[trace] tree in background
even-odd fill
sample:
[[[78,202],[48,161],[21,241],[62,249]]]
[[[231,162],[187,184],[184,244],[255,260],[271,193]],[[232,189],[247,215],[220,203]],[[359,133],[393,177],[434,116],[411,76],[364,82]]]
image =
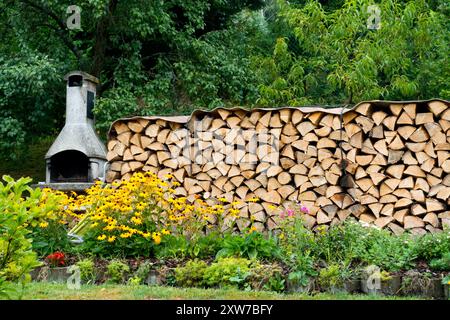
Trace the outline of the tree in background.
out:
[[[31,137],[56,134],[63,125],[65,104],[64,74],[75,69],[86,71],[100,78],[101,84],[96,105],[97,128],[104,134],[114,120],[123,116],[162,114],[188,114],[195,108],[209,109],[219,106],[266,106],[352,103],[368,99],[426,99],[434,97],[450,98],[447,82],[450,74],[448,63],[450,24],[447,18],[450,13],[449,3],[445,0],[423,1],[382,0],[378,3],[381,13],[381,30],[367,29],[367,6],[374,3],[367,0],[335,0],[331,1],[283,0],[79,0],[75,2],[81,9],[81,30],[68,30],[66,23],[69,0],[3,0],[0,5],[0,156],[11,158],[20,146]]]
[[[450,42],[449,3],[445,1],[401,1],[385,0],[378,3],[381,15],[381,28],[373,31],[366,26],[370,14],[367,7],[374,2],[365,0],[332,1],[323,6],[317,1],[295,1],[291,4],[284,0],[278,0],[276,6],[278,19],[275,23],[279,29],[272,56],[260,55],[255,58],[255,66],[259,66],[259,77],[263,82],[259,89],[260,96],[258,102],[263,105],[284,105],[333,104],[354,103],[362,100],[379,99],[395,100],[418,99],[428,99],[434,97],[449,98],[450,92],[446,82],[450,74],[450,65],[448,61]]]
[[[17,138],[24,139],[22,127],[27,131],[28,137],[58,132],[63,123],[65,103],[63,75],[70,70],[81,69],[99,77],[101,82],[96,110],[98,128],[104,132],[117,117],[135,114],[153,114],[186,112],[195,107],[211,107],[228,104],[249,104],[256,99],[256,82],[249,67],[249,46],[245,41],[251,37],[241,13],[260,8],[263,4],[263,0],[172,0],[168,1],[128,0],[80,0],[75,3],[81,8],[81,30],[69,30],[66,25],[67,9],[73,1],[59,0],[7,0],[0,2],[0,140],[10,142],[0,145],[0,153],[9,158],[13,153],[13,148],[9,147]]]

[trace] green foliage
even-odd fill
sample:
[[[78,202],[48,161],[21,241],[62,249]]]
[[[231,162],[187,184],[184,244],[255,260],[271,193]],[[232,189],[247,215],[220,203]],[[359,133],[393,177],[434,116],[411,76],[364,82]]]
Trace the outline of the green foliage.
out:
[[[56,64],[56,60],[50,58],[31,49],[23,43],[17,47],[17,43],[13,41],[6,45],[0,46],[0,151],[0,158],[7,159],[16,159],[18,155],[25,148],[24,143],[35,135],[52,134],[61,125],[63,120],[62,116],[64,109],[64,84],[62,80],[63,66]],[[16,34],[18,42],[26,41],[21,33]],[[0,20],[4,21],[5,17],[0,15]],[[12,36],[14,32],[7,35]]]
[[[33,189],[28,186],[32,179],[27,178],[22,178],[16,181],[8,176],[3,176],[3,182],[0,182],[0,275],[1,283],[14,282],[26,283],[31,280],[29,272],[39,265],[36,253],[32,251],[32,242],[29,238],[30,234],[30,227],[36,226],[39,220],[55,209],[56,205],[50,202],[45,206],[39,206],[42,199],[42,191],[39,189]]]
[[[31,237],[33,240],[33,249],[40,257],[44,257],[54,252],[59,251],[68,253],[75,251],[73,248],[73,244],[69,240],[67,233],[67,228],[66,224],[62,224],[57,220],[49,220],[47,228],[42,228],[38,226],[32,228],[32,232]]]
[[[191,260],[186,263],[186,265],[182,267],[177,267],[175,270],[175,276],[176,284],[183,287],[199,287],[203,286],[204,282],[205,271],[206,271],[208,267],[205,261],[199,260]]]
[[[171,258],[178,258],[182,259],[189,255],[189,247],[190,245],[188,240],[184,237],[180,236],[169,235],[166,236],[162,245],[155,247],[155,255],[158,259]]]
[[[130,281],[135,284],[143,284],[149,275],[150,271],[153,269],[153,265],[154,264],[149,261],[145,261],[140,264],[138,268],[134,273],[132,278],[130,278]]]
[[[16,159],[23,144],[25,140],[25,136],[24,125],[18,120],[9,116],[5,117],[0,117],[0,159]]]
[[[90,258],[85,258],[85,259],[78,261],[76,264],[80,269],[81,280],[87,284],[91,284],[95,282],[96,276],[96,272],[95,265],[94,261]]]
[[[317,252],[319,248],[316,241],[316,235],[310,230],[306,228],[301,217],[302,216],[294,215],[289,217],[284,218],[281,223],[281,232],[278,237],[281,254],[281,260],[289,266],[291,270],[302,272],[304,272],[309,276],[316,276],[315,265],[317,258]]]
[[[386,230],[379,230],[371,228],[368,232],[366,241],[364,242],[365,247],[359,258],[364,262],[368,264],[374,264],[387,271],[407,270],[413,267],[416,256],[413,246],[415,240],[411,240],[408,235],[402,236],[395,236]]]
[[[276,259],[279,255],[279,251],[274,238],[266,239],[262,233],[253,232],[248,234],[240,236],[232,235],[225,235],[223,241],[222,248],[216,255],[217,258],[234,256],[252,259],[258,258],[261,259]]]
[[[318,280],[319,285],[323,288],[335,288],[339,287],[343,285],[342,269],[339,264],[332,264],[324,268],[320,269]]]
[[[223,247],[223,238],[218,232],[213,232],[209,234],[201,237],[196,238],[195,240],[191,240],[189,251],[190,258],[206,258],[215,256],[219,250]]]
[[[0,41],[0,117],[11,116],[19,121],[29,134],[41,134],[61,127],[63,119],[65,87],[61,76],[66,72],[78,69],[91,73],[101,80],[98,103],[95,110],[98,120],[98,128],[104,132],[115,118],[134,114],[149,115],[159,113],[189,112],[193,107],[211,107],[233,103],[243,104],[255,99],[256,81],[250,68],[251,35],[254,30],[247,23],[246,12],[260,8],[265,2],[261,0],[221,0],[207,1],[203,0],[185,1],[172,0],[155,2],[133,0],[125,2],[80,0],[76,3],[81,9],[81,30],[67,30],[65,25],[66,9],[71,3],[65,0],[51,1],[31,0],[27,1],[8,1],[0,4]]]
[[[133,276],[129,278],[127,282],[128,285],[135,286],[141,285],[143,280],[139,277],[137,276]]]
[[[97,237],[102,233],[101,230],[96,230],[90,229],[83,236],[84,241],[75,248],[75,251],[84,254],[92,254],[104,258],[125,257],[131,257],[152,256],[154,251],[154,245],[146,239],[142,237],[137,237],[131,241],[118,237],[116,238],[114,242],[102,241],[98,241]]]
[[[236,281],[236,277],[244,277],[246,280],[246,273],[250,271],[257,263],[257,262],[243,258],[238,258],[231,257],[227,258],[222,258],[217,261],[213,263],[205,270],[204,275],[204,283],[211,287],[221,286],[219,287],[231,287],[239,285],[242,286],[242,282]]]
[[[450,252],[446,252],[441,258],[437,259],[437,258],[430,261],[430,268],[435,270],[446,271],[450,271]]]
[[[212,233],[207,235],[198,237],[189,240],[184,237],[169,235],[164,238],[163,245],[155,247],[155,256],[160,259],[165,258],[202,258],[213,257],[221,248],[223,239],[218,233]]]
[[[264,285],[264,289],[269,290],[267,291],[283,292],[285,288],[285,284],[286,280],[284,278],[281,274],[276,274],[275,276],[270,278],[267,284]]]
[[[175,269],[176,284],[185,287],[234,287],[246,290],[258,290],[263,289],[273,291],[282,291],[284,288],[284,282],[283,271],[281,267],[275,263],[269,264],[262,264],[255,260],[250,260],[242,258],[231,257],[227,258],[222,258],[208,266],[204,261],[198,260],[189,260],[184,267],[179,267]]]
[[[109,276],[109,280],[108,281],[112,283],[117,283],[119,284],[124,282],[125,281],[125,277],[126,275],[130,270],[129,266],[123,262],[118,260],[113,260],[108,264],[107,269],[107,275]]]
[[[359,253],[363,250],[362,246],[367,236],[368,230],[364,228],[358,223],[350,219],[340,224],[336,225],[325,231],[323,230],[319,231],[316,237],[315,242],[319,257],[329,264],[341,261],[345,262],[349,262],[357,258]]]
[[[367,25],[369,0],[342,0],[330,1],[240,0],[146,1],[78,0],[77,5],[81,7],[81,30],[68,30],[63,23],[69,1],[28,0],[24,1],[3,1],[0,5],[0,135],[0,157],[10,159],[15,157],[23,144],[32,137],[57,133],[63,123],[65,87],[62,74],[78,68],[96,76],[101,80],[95,111],[97,128],[104,134],[114,120],[123,116],[190,113],[194,108],[210,109],[219,106],[266,106],[350,103],[368,99],[425,99],[435,97],[450,99],[447,82],[450,72],[447,55],[449,44],[449,6],[445,0],[427,1],[405,1],[383,0],[378,2],[381,12],[381,30],[368,30]]]
[[[395,235],[388,231],[372,227],[366,227],[350,219],[340,224],[332,226],[327,230],[319,228],[316,233],[303,226],[301,218],[290,217],[283,220],[281,232],[278,237],[282,255],[283,262],[287,264],[292,271],[305,271],[310,277],[315,275],[316,265],[320,262],[329,265],[343,264],[347,266],[370,265],[374,264],[387,271],[410,270],[418,260],[424,260],[429,262],[433,259],[439,259],[450,250],[450,239],[448,230],[437,234],[429,234],[419,237],[406,233],[400,236]]]
[[[302,271],[293,271],[295,272],[290,272],[287,279],[289,280],[292,285],[296,286],[300,286],[304,287],[308,285],[310,279],[306,272]]]
[[[278,6],[274,47],[272,56],[261,54],[254,57],[255,68],[259,69],[258,76],[261,80],[259,103],[263,105],[277,105],[332,104],[374,99],[400,100],[429,98],[436,97],[449,98],[445,80],[450,73],[445,47],[449,47],[450,37],[448,33],[449,23],[447,18],[448,6],[443,4],[432,9],[427,1],[400,1],[384,0],[377,3],[381,11],[381,28],[377,30],[368,30],[367,21],[370,15],[366,9],[374,2],[366,0],[345,0],[324,8],[318,1],[302,1],[302,5],[280,0]],[[432,81],[425,81],[430,76]]]
[[[434,259],[438,259],[450,251],[450,230],[446,228],[443,232],[437,233],[432,233],[426,234],[418,238],[415,242],[414,250],[416,255],[418,259],[422,259],[428,261]]]

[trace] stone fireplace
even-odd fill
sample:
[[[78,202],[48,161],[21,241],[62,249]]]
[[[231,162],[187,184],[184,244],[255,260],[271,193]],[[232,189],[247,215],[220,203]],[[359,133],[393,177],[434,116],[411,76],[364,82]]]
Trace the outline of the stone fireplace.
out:
[[[54,188],[61,189],[63,185],[67,187],[66,189],[77,189],[76,184],[87,184],[92,182],[97,179],[103,179],[106,162],[106,148],[95,132],[93,110],[96,93],[96,87],[98,83],[98,79],[86,73],[78,71],[74,71],[66,75],[64,79],[67,81],[66,90],[66,116],[65,125],[45,156],[46,162],[46,184]]]

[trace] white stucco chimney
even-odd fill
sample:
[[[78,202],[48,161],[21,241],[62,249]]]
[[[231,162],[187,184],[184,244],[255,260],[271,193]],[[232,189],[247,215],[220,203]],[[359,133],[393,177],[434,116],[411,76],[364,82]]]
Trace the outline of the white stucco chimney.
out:
[[[66,116],[65,125],[45,156],[46,162],[46,183],[73,182],[91,182],[96,179],[103,178],[103,167],[106,162],[106,148],[95,132],[93,110],[96,93],[96,87],[99,82],[96,77],[80,71],[75,71],[68,74],[63,78],[67,81],[66,90]]]

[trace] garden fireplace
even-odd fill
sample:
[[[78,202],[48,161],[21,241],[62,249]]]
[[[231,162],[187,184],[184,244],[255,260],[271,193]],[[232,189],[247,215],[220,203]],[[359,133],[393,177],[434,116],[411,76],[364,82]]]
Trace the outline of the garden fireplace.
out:
[[[65,125],[45,156],[46,162],[46,184],[51,184],[52,188],[56,184],[68,184],[68,189],[71,189],[70,184],[85,183],[90,183],[97,179],[102,179],[104,174],[104,167],[106,163],[106,148],[97,135],[94,129],[94,124],[93,109],[98,81],[98,79],[86,73],[78,71],[74,71],[66,75],[64,79],[67,81],[66,90],[66,116]]]

